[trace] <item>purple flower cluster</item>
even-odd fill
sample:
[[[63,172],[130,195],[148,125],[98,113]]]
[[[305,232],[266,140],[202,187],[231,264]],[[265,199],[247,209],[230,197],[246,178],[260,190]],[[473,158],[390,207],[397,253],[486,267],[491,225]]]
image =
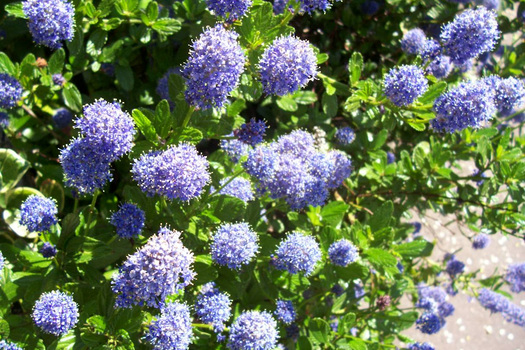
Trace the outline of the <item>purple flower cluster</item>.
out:
[[[225,18],[227,22],[232,22],[244,16],[249,8],[252,4],[252,0],[206,0],[206,3],[209,9],[217,16]]]
[[[243,142],[249,145],[254,146],[258,144],[263,142],[263,138],[265,134],[266,129],[266,125],[264,121],[258,121],[253,118],[248,122],[241,125],[240,129],[234,130],[234,134],[238,139],[238,140]]]
[[[525,291],[525,262],[523,263],[518,263],[509,265],[506,272],[505,279],[510,285],[513,292],[517,293]]]
[[[231,326],[227,345],[229,349],[234,350],[256,349],[259,350],[272,350],[275,348],[277,340],[279,336],[277,328],[277,324],[271,314],[265,311],[246,311],[239,316]]]
[[[337,129],[337,130],[334,136],[338,144],[343,145],[343,146],[351,144],[355,139],[355,133],[353,129],[349,127],[344,127]]]
[[[423,71],[420,67],[413,65],[404,65],[399,67],[395,67],[391,69],[384,79],[384,90],[385,94],[393,104],[400,107],[410,105],[428,89],[428,83]]]
[[[520,108],[525,102],[525,87],[522,81],[513,77],[505,79],[493,75],[483,78],[481,81],[486,84],[488,88],[494,90],[494,102],[497,109],[502,115],[507,116],[511,114],[515,110]]]
[[[307,276],[311,274],[314,270],[316,265],[321,259],[322,254],[319,246],[314,237],[297,232],[292,232],[280,243],[273,257],[272,263],[278,270],[287,270],[290,274],[295,274],[302,272]]]
[[[132,170],[133,177],[138,183],[140,188],[149,196],[153,196],[156,194],[167,197],[169,199],[179,199],[185,201],[198,197],[201,194],[204,187],[210,180],[210,175],[208,170],[209,164],[206,158],[199,154],[194,145],[183,143],[177,146],[173,146],[164,151],[154,151],[143,155],[133,163]]]
[[[52,77],[53,82],[55,85],[62,86],[66,83],[66,79],[62,76],[64,75],[57,73],[59,74],[54,74]]]
[[[23,350],[22,348],[13,343],[9,342],[5,340],[0,340],[0,350]]]
[[[451,276],[449,277],[454,278],[459,274],[463,273],[465,269],[465,264],[462,262],[456,259],[455,255],[451,255],[448,260],[447,263],[446,268],[446,272]]]
[[[39,251],[45,259],[46,258],[52,258],[57,254],[57,250],[55,246],[48,242],[44,242],[44,243],[40,249],[39,250]]]
[[[211,237],[212,242],[210,248],[213,261],[219,265],[226,266],[231,269],[240,269],[244,264],[248,264],[255,256],[259,248],[257,235],[247,223],[242,222],[235,224],[230,224],[226,223],[221,225]]]
[[[185,92],[186,99],[190,105],[198,107],[202,109],[208,109],[214,107],[221,107],[227,103],[227,99],[230,94],[237,86],[239,82],[240,76],[243,72],[246,59],[245,55],[237,40],[239,35],[233,31],[225,29],[222,24],[217,24],[215,27],[207,29],[197,40],[193,42],[189,58],[182,70],[182,75],[186,81],[187,89]]]
[[[319,10],[324,12],[333,6],[329,0],[300,0],[301,5],[300,10],[300,12],[305,12],[309,14],[310,14],[316,10]]]
[[[70,125],[71,122],[73,118],[73,115],[68,109],[64,108],[59,108],[52,117],[52,119],[55,124],[58,128],[64,128]]]
[[[340,240],[335,242],[330,245],[328,252],[329,257],[332,262],[336,265],[342,266],[344,267],[355,261],[358,257],[358,251],[356,247],[349,241],[345,239]]]
[[[408,54],[417,54],[421,53],[423,49],[427,39],[425,33],[420,28],[415,28],[405,33],[401,41],[402,50]]]
[[[70,3],[64,0],[27,0],[22,2],[24,14],[28,17],[29,30],[31,33],[35,42],[40,45],[43,45],[55,50],[62,47],[62,41],[72,41],[74,33],[74,8]]]
[[[117,235],[122,238],[131,238],[140,234],[144,226],[145,218],[145,212],[139,208],[135,205],[130,203],[125,203],[120,206],[119,210],[114,213],[113,214],[110,219],[110,223],[116,228]]]
[[[437,117],[431,121],[431,127],[438,132],[445,132],[452,133],[456,131],[460,131],[468,127],[479,128],[495,114],[496,110],[494,103],[494,91],[488,88],[486,84],[482,82],[466,82],[460,84],[456,87],[440,96],[435,100],[433,108]]]
[[[169,302],[161,308],[161,315],[150,324],[149,329],[144,338],[149,343],[153,345],[153,349],[158,350],[170,349],[173,350],[185,350],[189,347],[193,333],[192,328],[192,320],[188,305],[176,302]]]
[[[4,130],[5,129],[9,126],[10,122],[10,119],[8,114],[4,112],[0,112],[0,130]]]
[[[479,7],[475,9],[469,9],[456,16],[454,21],[445,25],[441,32],[440,39],[447,53],[455,64],[460,64],[464,63],[470,59],[475,58],[482,53],[491,51],[494,47],[500,35],[496,18],[496,12],[487,10],[485,7]]]
[[[239,177],[236,177],[220,190],[219,193],[220,194],[232,196],[240,199],[246,202],[250,201],[254,199],[254,195],[251,182],[247,179]],[[225,178],[220,181],[221,186],[229,180],[229,178]]]
[[[277,300],[276,305],[277,303],[277,307],[274,313],[278,320],[284,323],[285,324],[290,325],[296,318],[296,312],[293,305],[292,301],[288,300]]]
[[[435,350],[434,346],[431,344],[427,342],[423,343],[413,343],[408,345],[407,349],[410,350]]]
[[[56,200],[36,195],[30,195],[22,204],[20,208],[20,224],[26,226],[30,232],[44,232],[49,230],[51,226],[57,223],[58,221],[56,216],[58,212]]]
[[[424,61],[429,61],[434,59],[442,55],[443,50],[439,42],[433,39],[427,39],[420,53]]]
[[[521,308],[518,306],[512,303],[506,298],[500,294],[484,288],[479,291],[478,300],[483,307],[489,310],[494,313],[501,313],[506,321],[511,322],[521,327],[525,327],[525,309]]]
[[[32,318],[36,325],[45,332],[58,336],[65,334],[77,324],[79,315],[77,303],[73,300],[72,296],[59,291],[54,291],[42,294],[35,304],[33,309]]]
[[[2,270],[5,264],[5,259],[1,251],[0,252],[0,271]]]
[[[195,304],[195,311],[197,316],[205,323],[212,324],[215,332],[220,333],[224,330],[225,326],[224,324],[231,316],[231,307],[232,301],[228,294],[220,292],[218,288],[215,288],[215,282],[211,282],[204,285],[197,297]]]
[[[267,95],[274,95],[281,96],[292,93],[303,87],[317,76],[317,59],[314,51],[308,42],[299,39],[293,36],[284,36],[274,40],[272,44],[266,48],[261,57],[259,64],[259,71],[264,91]]]
[[[180,239],[180,232],[174,231],[167,228],[161,228],[157,234],[150,237],[147,243],[134,254],[128,257],[112,280],[112,291],[118,294],[116,300],[116,307],[130,308],[134,305],[145,305],[160,308],[164,303],[167,296],[177,293],[191,283],[195,275],[192,266],[194,260],[193,253],[183,245]]]
[[[243,165],[247,173],[259,179],[259,189],[260,193],[269,192],[272,199],[284,198],[293,210],[301,209],[308,205],[318,206],[324,204],[328,198],[329,190],[339,187],[352,171],[351,162],[347,155],[339,151],[322,152],[316,149],[312,135],[302,130],[297,130],[289,134],[282,136],[275,142],[268,145],[259,145],[249,153],[248,159]]]
[[[17,79],[8,74],[4,73],[0,73],[0,108],[9,109],[15,107],[18,101],[22,96],[23,90],[21,85]]]
[[[418,287],[418,302],[416,303],[416,307],[426,310],[423,314],[417,321],[418,329],[427,334],[432,334],[438,332],[446,323],[445,318],[453,314],[454,310],[454,306],[446,301],[447,295],[445,291],[438,287],[432,287],[421,284]]]
[[[174,74],[179,75],[181,74],[181,70],[180,67],[172,67],[158,80],[156,90],[157,94],[159,95],[161,99],[165,99],[169,102],[171,107],[173,108],[174,106],[174,101],[171,100],[169,92],[169,77]]]
[[[450,57],[442,55],[433,59],[427,68],[427,73],[430,74],[439,79],[445,78],[452,72],[453,66],[451,62]]]
[[[232,162],[237,163],[243,156],[247,156],[252,148],[249,144],[237,139],[233,139],[231,140],[221,140],[221,147],[228,156]]]
[[[477,250],[486,248],[490,243],[490,237],[486,234],[485,234],[482,233],[475,236],[472,241],[472,247]]]

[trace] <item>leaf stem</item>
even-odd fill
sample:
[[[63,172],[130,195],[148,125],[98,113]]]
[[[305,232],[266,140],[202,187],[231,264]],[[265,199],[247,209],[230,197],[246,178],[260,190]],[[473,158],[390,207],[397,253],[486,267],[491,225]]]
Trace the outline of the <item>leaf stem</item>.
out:
[[[92,221],[93,216],[93,212],[94,212],[97,199],[98,196],[100,192],[97,190],[96,190],[93,196],[92,201],[90,205],[90,211],[89,213],[87,222],[85,227],[89,229],[89,227]]]
[[[192,115],[195,110],[195,107],[191,106],[190,106],[183,122],[182,126],[183,130],[187,126]]]

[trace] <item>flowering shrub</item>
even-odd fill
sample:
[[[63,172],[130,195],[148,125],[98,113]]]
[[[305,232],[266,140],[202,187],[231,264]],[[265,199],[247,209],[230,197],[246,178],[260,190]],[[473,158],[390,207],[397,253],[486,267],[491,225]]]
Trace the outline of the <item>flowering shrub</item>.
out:
[[[496,233],[523,239],[525,176],[523,137],[519,137],[525,105],[523,22],[525,2],[497,1],[439,1],[221,0],[28,0],[7,2],[0,15],[0,209],[3,213],[0,234],[0,349],[334,349],[435,349],[428,339],[411,339],[403,333],[411,327],[425,334],[440,333],[455,310],[454,294],[465,292],[495,317],[525,328],[525,309],[508,296],[525,291],[525,261],[495,267],[488,279],[470,270],[453,250],[438,262],[432,257],[437,240],[429,238],[415,216],[431,211],[454,216],[471,243],[463,249],[475,251],[487,248]]]

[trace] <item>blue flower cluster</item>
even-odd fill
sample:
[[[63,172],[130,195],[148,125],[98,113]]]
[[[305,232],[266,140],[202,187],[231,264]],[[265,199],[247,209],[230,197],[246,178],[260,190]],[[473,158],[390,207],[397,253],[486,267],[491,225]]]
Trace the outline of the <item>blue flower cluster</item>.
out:
[[[64,0],[27,0],[22,2],[24,14],[28,17],[29,30],[31,33],[35,42],[40,45],[43,45],[55,50],[62,47],[62,41],[72,41],[74,33],[74,24],[75,26],[74,16],[75,12],[73,6],[68,2]]]
[[[72,121],[73,117],[73,115],[68,109],[64,108],[59,108],[52,117],[52,119],[55,124],[58,128],[64,128],[70,125]]]
[[[169,77],[174,74],[179,75],[181,74],[181,70],[180,67],[172,67],[158,80],[156,90],[157,94],[159,95],[161,99],[166,99],[169,103],[172,109],[174,106],[174,102],[171,98],[169,92]]]
[[[4,112],[0,112],[0,130],[4,130],[5,129],[9,126],[10,122],[10,119],[8,114]]]
[[[55,85],[62,86],[66,83],[66,79],[62,76],[64,75],[57,73],[59,74],[55,74],[52,76],[52,80]]]
[[[275,14],[282,14],[285,10],[287,3],[288,5],[288,0],[274,0],[273,3],[273,9]],[[293,9],[293,7],[289,7],[289,9]]]
[[[284,36],[274,40],[270,46],[266,48],[261,57],[259,64],[259,71],[264,91],[267,95],[276,95],[281,96],[292,93],[303,87],[317,76],[317,59],[314,51],[308,42],[299,39],[293,36]]]
[[[456,87],[440,96],[435,100],[433,108],[437,117],[432,120],[430,124],[433,129],[439,132],[445,132],[452,133],[456,131],[460,131],[468,127],[479,128],[495,114],[496,110],[494,103],[494,91],[488,88],[484,82],[465,82],[460,84]]]
[[[490,237],[486,234],[482,233],[475,236],[472,241],[472,247],[475,249],[483,249],[487,247],[490,243]]]
[[[232,162],[237,163],[243,156],[247,156],[252,148],[249,144],[237,139],[233,139],[231,140],[221,140],[221,147],[228,156]]]
[[[131,170],[134,180],[138,182],[140,188],[149,196],[153,196],[156,194],[167,197],[169,199],[179,199],[185,201],[198,197],[201,194],[204,187],[210,180],[210,175],[208,170],[209,164],[206,158],[198,153],[197,149],[192,144],[182,143],[177,146],[173,146],[164,151],[154,151],[143,155],[138,159],[134,163]]]
[[[155,350],[163,350],[167,349],[174,350],[185,350],[189,347],[193,333],[192,324],[189,308],[186,304],[175,302],[169,302],[161,308],[161,315],[150,324],[149,329],[144,338],[147,342],[151,344]]]
[[[5,264],[5,259],[1,251],[0,252],[0,271],[2,270]]]
[[[79,315],[77,304],[70,295],[59,291],[54,291],[42,294],[35,304],[33,309],[32,318],[35,324],[46,333],[49,333],[57,336],[65,334],[77,324]]]
[[[426,73],[430,74],[439,79],[445,78],[452,72],[453,66],[450,57],[442,55],[437,57],[432,60],[427,68]]]
[[[273,257],[272,263],[278,270],[287,270],[290,274],[295,274],[302,272],[307,276],[311,274],[314,270],[316,265],[321,259],[322,254],[319,246],[314,237],[298,232],[292,232],[280,243]]]
[[[421,53],[427,40],[425,34],[422,30],[418,28],[414,28],[405,33],[401,41],[402,50],[408,54],[413,54],[415,55]]]
[[[509,265],[505,276],[505,280],[509,283],[511,287],[511,291],[517,293],[525,291],[525,262],[523,263],[518,263]]]
[[[416,303],[416,307],[426,310],[418,320],[417,324],[419,329],[424,333],[428,334],[432,334],[437,332],[444,326],[446,322],[445,318],[453,314],[454,310],[454,306],[446,301],[447,295],[445,291],[438,287],[432,287],[421,284],[418,287],[418,302]]]
[[[310,14],[316,10],[319,10],[324,12],[329,9],[330,9],[332,5],[330,1],[328,0],[300,0],[301,7],[300,8],[300,12],[305,12],[309,14]]]
[[[234,134],[238,139],[238,140],[250,145],[253,146],[263,142],[263,138],[265,134],[266,129],[266,125],[264,121],[257,121],[254,117],[247,123],[242,124],[239,129],[234,130]]]
[[[23,350],[22,348],[13,343],[9,342],[5,340],[0,340],[0,350]]]
[[[276,343],[279,336],[276,322],[271,315],[271,314],[265,311],[245,311],[239,316],[231,326],[227,345],[229,349],[234,350],[256,349],[259,350],[272,350],[276,347]]]
[[[293,210],[301,209],[308,205],[319,206],[325,203],[329,194],[329,190],[339,187],[346,178],[350,176],[352,169],[351,162],[347,155],[339,151],[322,152],[316,149],[313,136],[303,130],[296,130],[289,134],[281,136],[277,141],[267,145],[259,145],[249,153],[248,159],[243,165],[247,173],[259,179],[259,189],[260,193],[269,192],[272,199],[284,198]]]
[[[221,225],[211,237],[212,242],[210,248],[213,261],[219,265],[226,266],[231,269],[240,269],[244,264],[248,264],[255,256],[259,248],[257,235],[247,223],[242,222],[234,224],[225,223]]]
[[[252,4],[252,0],[206,0],[206,3],[209,9],[217,16],[225,18],[227,22],[232,22],[244,16],[249,8]]]
[[[336,265],[342,266],[344,267],[355,261],[358,257],[358,250],[350,241],[345,239],[340,240],[335,242],[330,245],[328,252],[329,257],[332,262]]]
[[[221,333],[225,327],[224,323],[231,317],[231,307],[232,301],[228,294],[220,292],[219,288],[215,288],[215,282],[211,282],[203,285],[201,291],[198,295],[195,304],[195,311],[197,316],[205,323],[212,324],[215,332],[217,333]]]
[[[410,350],[435,350],[434,346],[427,342],[423,342],[425,343],[413,343],[408,345],[407,349]]]
[[[486,77],[481,80],[483,82],[490,88],[494,90],[494,102],[497,109],[502,115],[507,116],[513,113],[513,111],[519,109],[525,102],[525,87],[522,81],[513,77],[505,79],[492,75],[493,76]]]
[[[62,150],[59,158],[64,171],[67,185],[73,187],[80,193],[91,193],[105,185],[106,181],[111,181],[110,163],[119,159],[131,150],[135,133],[134,122],[130,115],[122,110],[121,105],[116,102],[110,103],[101,99],[83,107],[84,116],[75,121],[76,127],[80,130],[81,137],[73,140],[66,148]]]
[[[355,139],[355,133],[353,129],[349,127],[344,127],[337,129],[337,130],[334,136],[338,144],[343,145],[343,146],[351,144]]]
[[[48,242],[44,242],[44,243],[40,249],[39,250],[39,251],[45,259],[46,258],[52,258],[57,254],[57,250],[55,246]]]
[[[454,278],[459,274],[463,273],[465,269],[465,264],[457,259],[454,255],[450,255],[448,259],[446,267],[446,272],[451,276],[449,277]]]
[[[447,54],[455,64],[462,64],[470,59],[475,58],[482,53],[491,51],[494,47],[500,35],[496,18],[496,12],[487,10],[484,6],[476,9],[469,9],[456,16],[454,21],[445,25],[442,30],[440,35],[440,39],[445,49]]]
[[[424,61],[429,61],[438,57],[442,55],[443,50],[439,42],[433,39],[428,39],[425,43],[420,53]]]
[[[56,216],[58,212],[56,200],[36,195],[30,195],[22,204],[20,208],[20,224],[26,226],[29,231],[34,232],[44,232],[49,230],[51,226],[57,223],[58,221]]]
[[[220,190],[219,193],[220,194],[232,196],[240,199],[246,202],[250,201],[254,199],[254,195],[251,182],[247,179],[239,177],[236,177]],[[229,180],[229,178],[225,178],[220,181],[221,186]]]
[[[139,208],[135,205],[130,203],[125,203],[120,206],[119,210],[114,213],[113,214],[110,219],[110,223],[116,228],[117,235],[122,238],[131,238],[140,234],[144,226],[145,218],[145,212]]]
[[[233,31],[225,29],[222,24],[217,24],[215,27],[207,29],[197,40],[193,42],[189,58],[182,70],[182,75],[186,81],[187,89],[185,92],[186,99],[190,105],[198,107],[202,109],[208,109],[214,107],[221,107],[227,103],[227,98],[239,83],[240,76],[243,72],[246,59],[245,55],[237,40],[239,35]]]
[[[396,160],[395,154],[391,152],[387,152],[387,164],[391,164],[395,162]]]
[[[494,313],[501,313],[506,321],[511,322],[521,327],[525,327],[525,309],[521,308],[518,306],[512,303],[506,298],[500,294],[484,288],[479,291],[478,300],[483,307],[489,310]]]
[[[191,283],[195,275],[192,267],[194,260],[193,253],[182,244],[179,232],[162,227],[157,234],[150,237],[147,243],[134,254],[128,257],[112,280],[112,289],[117,295],[115,306],[128,308],[134,305],[145,305],[160,308],[164,303],[166,297],[181,290]]]
[[[423,71],[420,67],[413,65],[404,65],[392,68],[383,80],[385,94],[393,104],[400,107],[410,105],[428,89],[428,83]]]
[[[18,102],[22,96],[23,90],[21,85],[17,79],[5,73],[0,73],[0,108],[9,109],[15,107]]]
[[[292,301],[288,300],[277,300],[276,305],[277,307],[274,313],[278,320],[279,320],[285,324],[289,325],[290,324],[296,319],[296,312],[293,305]]]

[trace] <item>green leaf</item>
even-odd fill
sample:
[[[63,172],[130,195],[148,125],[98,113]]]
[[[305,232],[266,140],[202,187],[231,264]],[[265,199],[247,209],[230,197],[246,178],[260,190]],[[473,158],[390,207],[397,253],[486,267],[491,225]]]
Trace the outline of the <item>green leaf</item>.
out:
[[[3,319],[0,319],[0,338],[5,339],[6,339],[9,337],[10,331],[9,323]]]
[[[370,220],[370,226],[373,232],[382,229],[380,228],[388,227],[394,209],[393,202],[389,200],[383,203],[374,213]]]
[[[25,159],[21,157],[14,151],[10,149],[6,149],[2,148],[4,149],[0,149],[0,174],[2,175],[0,179],[1,188],[0,189],[0,193],[5,193],[14,187],[21,179],[25,173],[28,169],[30,165]]]
[[[416,240],[414,241],[400,244],[393,247],[394,251],[396,252],[405,258],[413,258],[426,256],[430,256],[434,247],[433,244],[425,240]]]
[[[61,184],[55,180],[51,179],[47,179],[42,182],[39,189],[44,196],[54,198],[57,202],[57,207],[59,212],[61,212],[64,206],[65,195],[64,190]]]
[[[96,332],[104,333],[105,332],[107,327],[107,323],[105,317],[100,315],[96,315],[89,317],[86,321],[87,324],[92,327],[95,331]]]
[[[181,22],[175,19],[169,18],[162,18],[153,23],[152,28],[158,32],[159,33],[165,35],[170,35],[174,33],[179,31],[181,28]]]
[[[321,64],[325,62],[329,59],[329,55],[325,53],[321,53],[317,54],[317,64]]]
[[[382,129],[375,135],[373,140],[370,145],[369,149],[372,150],[376,150],[382,147],[386,141],[388,137],[388,130],[384,129]]]
[[[107,32],[101,29],[96,29],[89,37],[89,38],[86,45],[86,52],[90,55],[94,57],[98,57],[102,52],[102,48],[103,48],[107,40],[108,36]]]
[[[330,225],[334,227],[338,227],[341,223],[344,217],[344,215],[350,206],[341,201],[333,201],[324,206],[321,211],[322,222],[325,224]]]
[[[158,142],[158,138],[155,129],[150,121],[141,110],[135,108],[132,112],[132,116],[138,128],[147,140],[155,144]]]
[[[67,82],[62,91],[62,95],[66,106],[75,112],[80,112],[82,107],[82,98],[80,92],[75,85],[70,82]]]
[[[61,47],[59,50],[55,51],[48,61],[48,69],[50,74],[54,74],[61,73],[64,65],[65,59],[65,52]]]
[[[154,23],[158,17],[158,3],[154,1],[153,1],[148,4],[144,15],[142,13],[141,18],[146,25],[150,25],[153,21]]]
[[[426,92],[418,99],[419,102],[423,104],[428,104],[433,103],[435,99],[439,96],[445,91],[447,87],[447,83],[444,81],[440,81],[430,86]]]
[[[363,341],[359,339],[355,338],[348,340],[348,344],[351,350],[367,350],[368,348],[367,344]]]
[[[170,111],[170,107],[167,100],[162,100],[157,106],[155,112],[155,120],[154,125],[155,129],[161,138],[165,138],[168,134],[171,129],[173,122]]]
[[[364,254],[367,260],[373,265],[377,268],[385,269],[386,270],[390,268],[396,268],[397,260],[391,253],[382,249],[376,248],[370,248],[365,251]]]
[[[414,163],[418,169],[422,169],[425,168],[425,161],[426,159],[427,161],[430,154],[430,144],[426,141],[422,141],[415,146],[413,153],[412,159]]]
[[[98,8],[99,12],[100,10],[101,12],[99,16],[101,18],[103,18],[109,15],[113,9],[116,0],[102,0],[99,5]]]
[[[419,123],[411,122],[407,121],[408,125],[410,126],[414,129],[418,131],[424,131],[426,128],[425,124],[421,123]]]
[[[10,15],[19,18],[27,19],[27,17],[24,12],[22,2],[18,2],[14,3],[8,4],[5,7],[5,11]]]
[[[350,81],[352,86],[355,86],[359,81],[361,76],[361,72],[363,68],[363,59],[362,55],[358,52],[354,52],[349,62]]]
[[[286,96],[277,99],[277,105],[283,110],[289,112],[293,112],[297,111],[298,107],[298,105],[294,99],[290,97]]]
[[[116,65],[115,70],[116,78],[123,90],[127,91],[131,91],[133,89],[134,83],[134,77],[132,69],[128,66]]]
[[[207,215],[211,215],[223,221],[232,222],[242,219],[246,208],[246,203],[239,198],[222,195],[216,195],[209,201],[211,210],[206,211],[204,214]]]
[[[330,333],[331,331],[330,326],[324,319],[318,318],[313,318],[309,323],[309,332],[314,339],[321,343],[328,344],[330,339]]]
[[[170,74],[168,78],[169,93],[170,99],[178,105],[182,102],[185,102],[182,95],[184,91],[185,87],[185,82],[183,77],[178,74]],[[178,101],[181,100],[182,98],[182,101]]]
[[[16,67],[5,53],[1,52],[0,53],[0,71],[8,74],[15,77],[17,76],[17,71]]]
[[[246,101],[242,99],[238,99],[235,101],[227,107],[227,115],[231,117],[234,117],[240,114],[240,112],[246,108]]]
[[[326,117],[331,119],[337,115],[338,108],[338,104],[337,97],[335,94],[331,95],[324,93],[322,97],[322,105],[323,111],[326,115]]]

